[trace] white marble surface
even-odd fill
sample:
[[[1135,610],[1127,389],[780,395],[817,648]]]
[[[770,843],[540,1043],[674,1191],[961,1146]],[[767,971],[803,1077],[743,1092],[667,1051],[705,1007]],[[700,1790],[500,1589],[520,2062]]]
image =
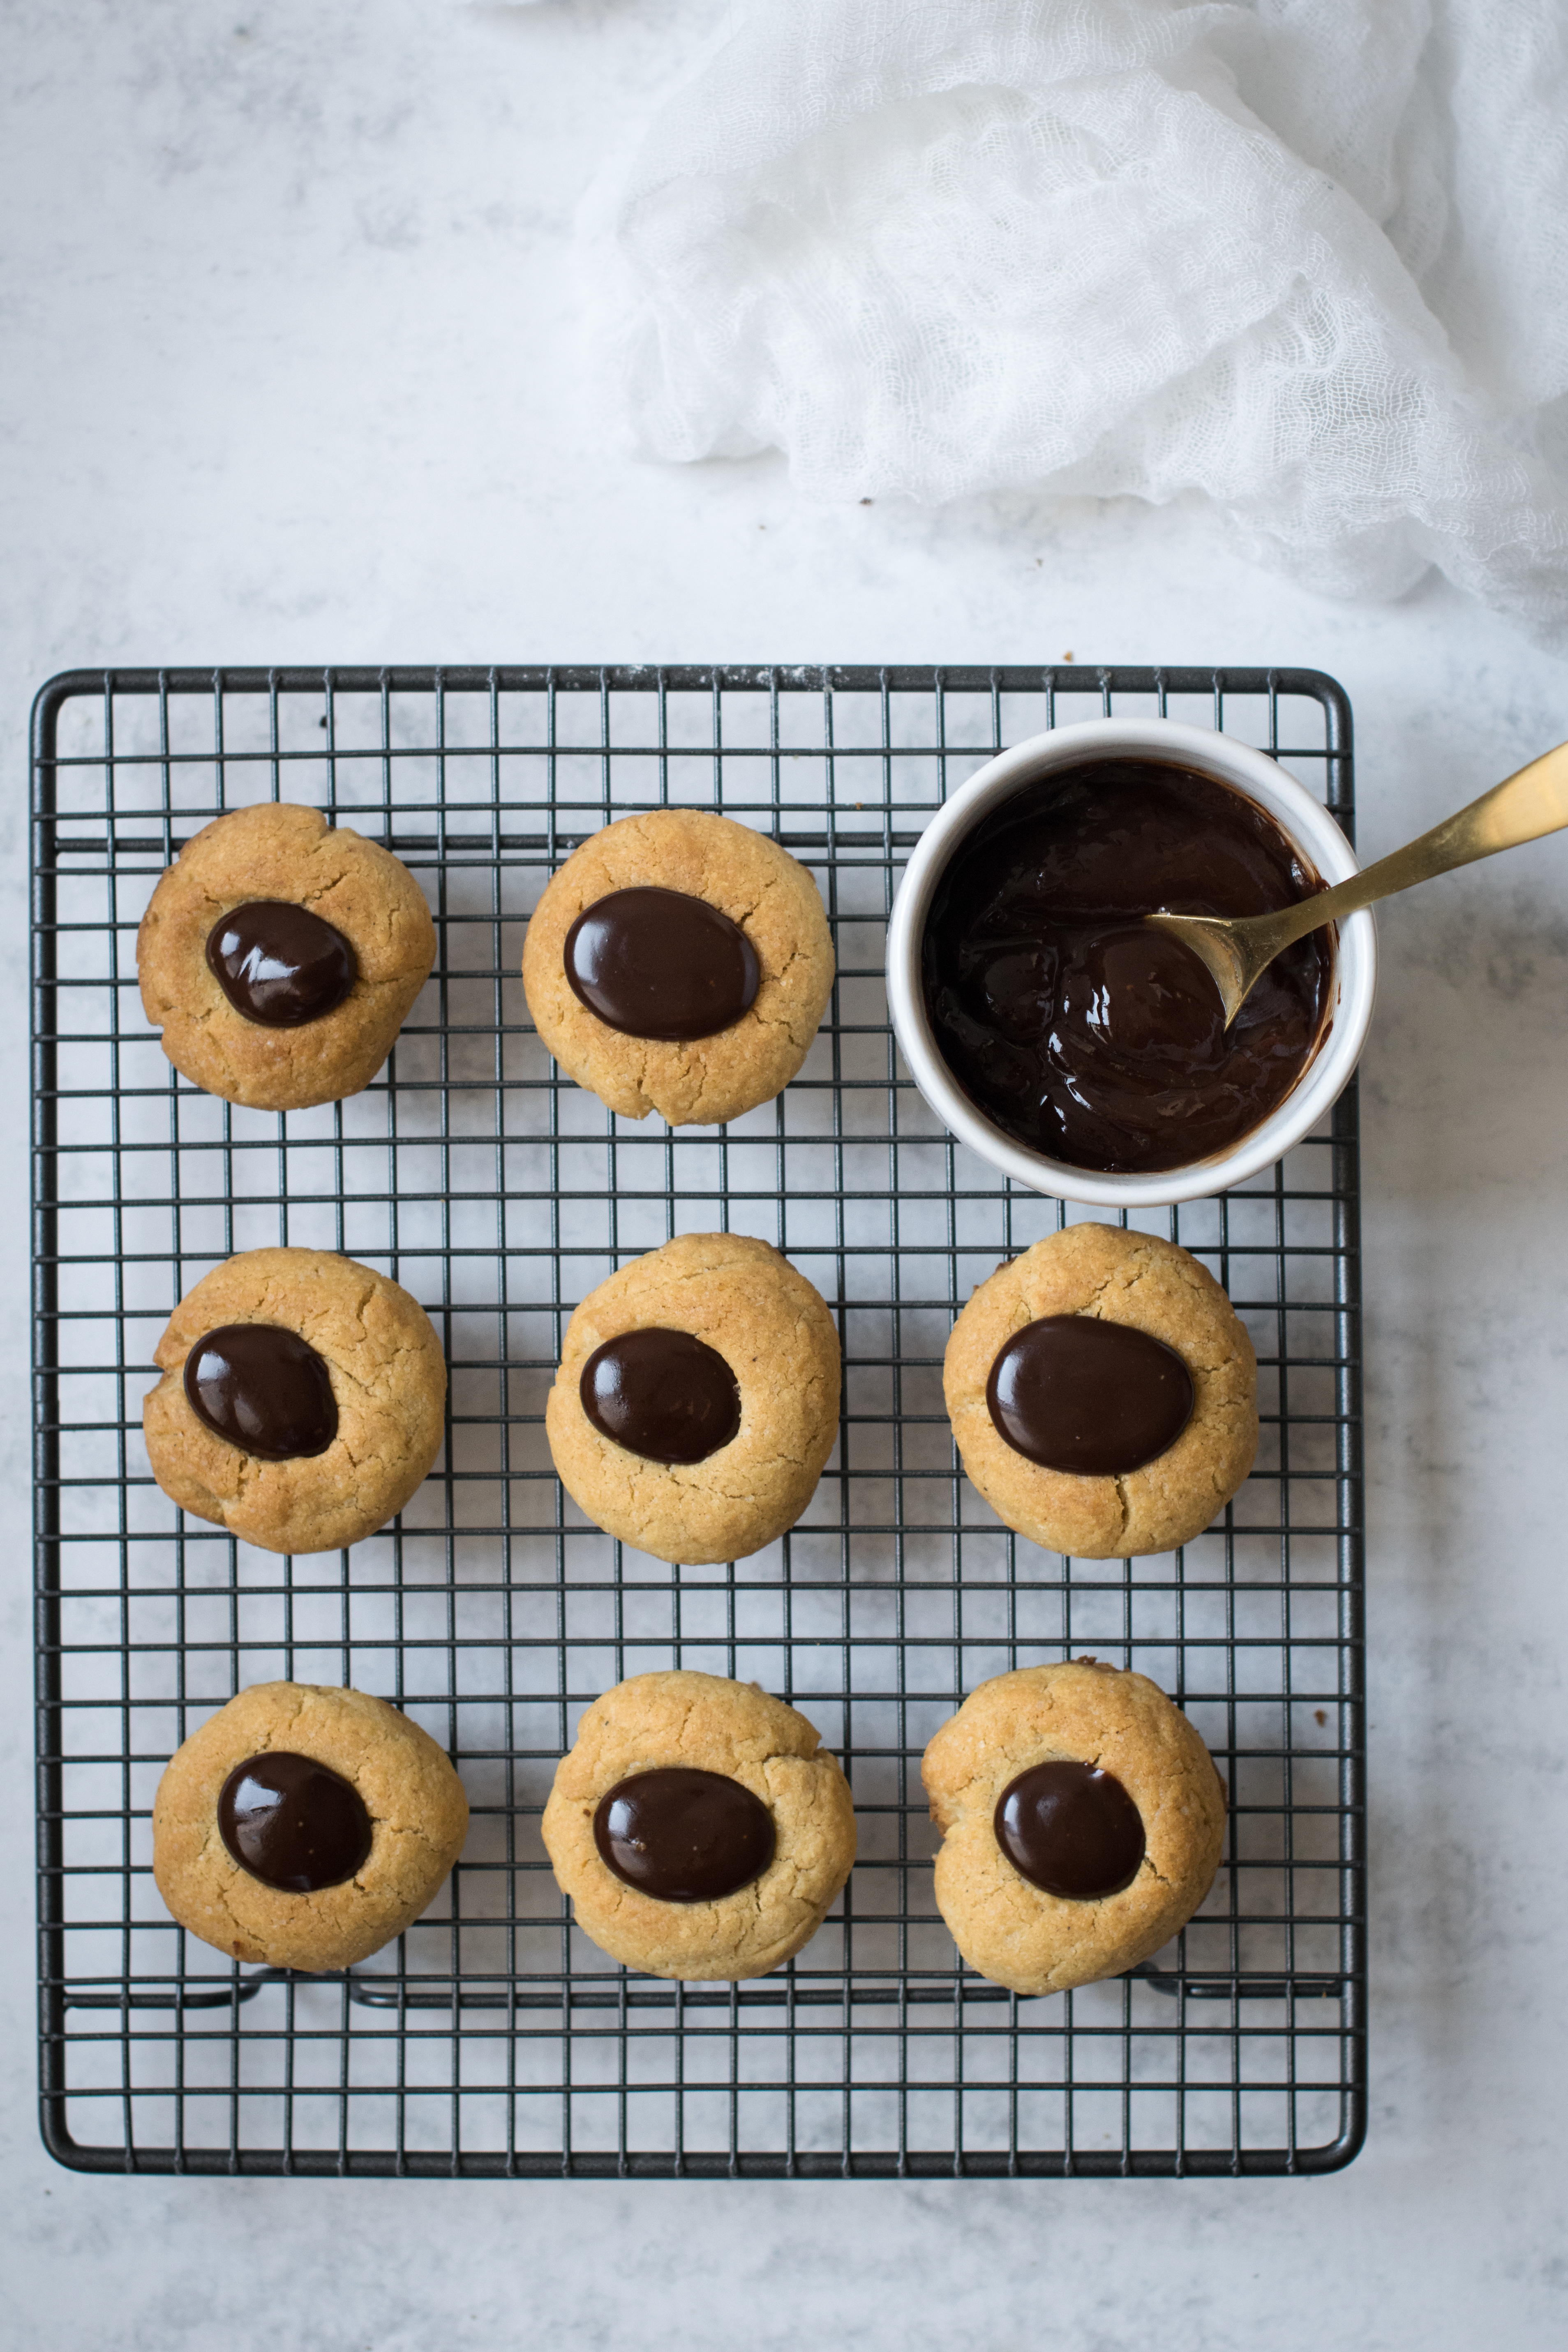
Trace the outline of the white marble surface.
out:
[[[73,661],[640,658],[1164,659],[1319,664],[1344,680],[1358,709],[1363,847],[1384,850],[1568,730],[1568,668],[1437,587],[1389,609],[1331,606],[1216,553],[1198,516],[1100,508],[803,510],[774,464],[657,472],[605,454],[588,420],[573,335],[572,210],[595,164],[731,13],[718,0],[550,0],[536,7],[450,7],[431,1],[5,0],[3,509],[5,970],[20,1010],[25,963],[25,716],[36,683]],[[1568,1790],[1563,1710],[1564,1213],[1568,1205],[1568,841],[1447,880],[1384,917],[1384,992],[1365,1066],[1373,2018],[1370,2145],[1349,2172],[1321,2183],[668,2187],[136,2182],[69,2177],[43,2157],[35,2128],[22,1044],[5,1033],[5,1206],[0,1744],[5,1776],[0,2177],[0,2342],[73,2352],[307,2343],[323,2352],[557,2345],[923,2347],[1294,2352],[1331,2338],[1365,2352],[1563,2340]]]

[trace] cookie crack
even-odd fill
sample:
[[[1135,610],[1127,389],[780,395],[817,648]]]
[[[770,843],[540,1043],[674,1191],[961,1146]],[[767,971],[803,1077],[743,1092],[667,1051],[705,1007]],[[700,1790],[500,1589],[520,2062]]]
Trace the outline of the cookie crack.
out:
[[[1149,1269],[1150,1255],[1148,1251],[1135,1248],[1091,1292],[1087,1305],[1079,1312],[1089,1315],[1097,1309],[1108,1292],[1126,1273],[1128,1266],[1134,1267],[1134,1271],[1126,1276],[1123,1286],[1128,1292],[1135,1289]]]
[[[327,879],[308,889],[297,903],[308,908],[315,904],[350,877],[350,863],[344,863]]]

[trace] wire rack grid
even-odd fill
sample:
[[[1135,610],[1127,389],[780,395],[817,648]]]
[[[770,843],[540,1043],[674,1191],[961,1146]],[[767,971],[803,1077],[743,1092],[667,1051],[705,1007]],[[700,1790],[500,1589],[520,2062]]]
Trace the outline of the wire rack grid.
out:
[[[69,672],[39,694],[34,732],[37,1678],[42,2124],[51,2152],[77,2168],[200,2173],[869,2177],[1317,2172],[1348,2162],[1363,2132],[1359,1258],[1355,1101],[1255,1183],[1142,1222],[1193,1248],[1225,1281],[1258,1346],[1264,1436],[1257,1470],[1222,1521],[1182,1553],[1114,1563],[1049,1557],[1004,1530],[959,1473],[941,1399],[940,1360],[956,1307],[998,1262],[1080,1212],[1009,1187],[943,1133],[894,1052],[880,981],[884,919],[907,851],[942,797],[1005,741],[1085,715],[1169,712],[1258,742],[1352,821],[1351,714],[1320,673],[1057,668],[522,668]],[[920,1758],[929,1738],[977,1681],[1009,1667],[1086,1652],[1148,1672],[1189,1711],[1231,1787],[1227,1853],[1210,1899],[1172,1947],[1130,1978],[1025,2001],[963,1969],[934,1907]],[[630,1124],[561,1077],[531,1030],[517,971],[529,908],[577,841],[634,808],[710,806],[776,835],[817,875],[835,929],[839,970],[829,1015],[800,1076],[778,1100],[719,1130]],[[727,1227],[773,1241],[817,1284],[837,1320],[847,1366],[841,1437],[813,1504],[783,1542],[728,1567],[679,1570],[612,1542],[563,1496],[543,1440],[542,1406],[571,1307],[616,1265],[680,1232]],[[860,1853],[840,1904],[795,1963],[759,1983],[686,1987],[626,1974],[573,1927],[538,1836],[550,1777],[586,1703],[626,1674],[678,1664],[756,1680],[801,1706],[842,1759],[856,1795]],[[177,1298],[229,1252],[276,1241],[340,1249],[390,1272],[431,1311],[452,1367],[445,1455],[397,1523],[344,1554],[279,1559],[179,1514],[151,1480],[139,1423],[157,1334]],[[468,1849],[434,1909],[394,1947],[342,1978],[241,1969],[173,1925],[151,1881],[151,1798],[173,1748],[236,1689],[273,1676],[355,1684],[402,1706],[455,1756],[473,1805]],[[312,803],[388,844],[424,882],[438,920],[439,960],[383,1075],[349,1102],[280,1117],[233,1108],[175,1078],[142,1014],[134,977],[135,927],[160,871],[215,813],[271,796]]]

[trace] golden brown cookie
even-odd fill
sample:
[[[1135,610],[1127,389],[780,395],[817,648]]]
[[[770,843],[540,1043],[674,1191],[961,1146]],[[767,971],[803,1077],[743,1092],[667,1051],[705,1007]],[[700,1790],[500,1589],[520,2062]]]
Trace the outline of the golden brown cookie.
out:
[[[793,1526],[812,1496],[837,1433],[841,1354],[832,1317],[814,1286],[769,1244],[743,1235],[685,1234],[622,1268],[586,1297],[573,1315],[546,1410],[546,1434],[561,1481],[589,1517],[610,1534],[659,1558],[684,1564],[724,1562],[754,1552]],[[697,1460],[652,1459],[596,1427],[584,1405],[583,1381],[591,1360],[633,1333],[688,1335],[721,1359],[735,1383],[731,1436]],[[691,1407],[688,1370],[679,1365],[657,1376],[673,1412]],[[629,1441],[636,1421],[620,1423]]]
[[[363,1090],[383,1064],[433,964],[436,931],[423,892],[398,858],[344,825],[331,828],[320,810],[266,803],[221,815],[196,834],[160,879],[139,929],[137,954],[142,1005],[173,1066],[195,1084],[236,1104],[271,1110],[300,1108],[340,1099]],[[219,919],[271,901],[305,909],[342,937],[352,951],[348,993],[331,1009],[298,1026],[269,1026],[237,1011],[206,957]]]
[[[247,1542],[277,1553],[308,1553],[346,1547],[379,1528],[404,1507],[433,1465],[442,1444],[447,1374],[440,1343],[423,1308],[393,1280],[351,1259],[312,1249],[268,1248],[237,1254],[205,1276],[178,1305],[154,1352],[163,1378],[143,1401],[143,1426],[151,1465],[159,1484],[177,1505]]]
[[[153,1806],[153,1873],[174,1918],[202,1940],[242,1961],[312,1971],[346,1969],[401,1934],[429,1905],[463,1848],[469,1815],[464,1790],[447,1757],[426,1732],[388,1703],[352,1689],[277,1682],[251,1686],[234,1698],[182,1745],[163,1774]]]
[[[1005,1265],[975,1290],[954,1325],[944,1357],[944,1396],[964,1471],[1005,1524],[1048,1550],[1094,1559],[1142,1555],[1184,1545],[1205,1528],[1243,1484],[1255,1458],[1258,1438],[1256,1354],[1224,1290],[1190,1253],[1158,1237],[1088,1222],[1066,1227]],[[1180,1357],[1193,1385],[1192,1417],[1167,1448],[1138,1468],[1117,1475],[1090,1475],[1046,1467],[1017,1450],[998,1432],[986,1398],[993,1368],[1006,1344],[1036,1320],[1081,1315],[1144,1332]]]
[[[1146,1676],[1084,1660],[1012,1672],[981,1685],[928,1745],[921,1769],[932,1817],[944,1834],[934,1868],[937,1904],[962,1955],[981,1974],[1022,1994],[1038,1996],[1122,1973],[1151,1956],[1185,1924],[1209,1891],[1221,1856],[1226,1812],[1225,1787],[1203,1742],[1181,1710]],[[1020,1780],[1005,1824],[1017,1849],[1042,1877],[1102,1884],[1132,1861],[1136,1873],[1118,1892],[1064,1895],[1024,1874],[998,1836],[997,1807]],[[1127,1801],[1133,1810],[1131,1845],[1125,1843]]]
[[[857,1853],[853,1801],[840,1768],[802,1714],[758,1687],[700,1673],[678,1671],[634,1675],[600,1697],[583,1718],[575,1745],[558,1765],[542,1830],[558,1884],[573,1902],[577,1923],[596,1945],[628,1968],[668,1979],[733,1981],[763,1974],[794,1957],[816,1932],[849,1874]],[[682,1884],[688,1899],[665,1899],[627,1882],[604,1858],[595,1822],[616,1862],[651,1884]],[[761,1861],[762,1866],[728,1893],[691,1893],[717,1885]],[[731,1785],[704,1790],[694,1776],[711,1776]]]
[[[723,1123],[775,1097],[798,1071],[813,1042],[831,992],[836,961],[821,896],[807,869],[769,838],[713,813],[668,808],[616,821],[581,845],[552,877],[529,923],[521,967],[527,1004],[543,1044],[563,1069],[616,1113],[638,1120],[656,1109],[672,1125]],[[651,889],[679,893],[718,909],[743,932],[758,965],[754,1000],[731,1024],[711,1034],[683,1039],[624,1034],[578,998],[566,976],[567,935],[584,910],[616,892]]]

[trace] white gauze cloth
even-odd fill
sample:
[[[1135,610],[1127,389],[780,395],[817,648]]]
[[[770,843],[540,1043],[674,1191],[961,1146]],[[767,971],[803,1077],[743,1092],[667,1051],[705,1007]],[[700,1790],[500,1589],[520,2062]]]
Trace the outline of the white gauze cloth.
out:
[[[928,502],[1001,490],[1212,499],[1244,551],[1322,589],[1376,597],[1402,593],[1430,566],[1542,633],[1568,625],[1568,0],[758,0],[724,47],[653,121],[628,174],[596,201],[603,352],[640,452],[668,461],[783,449],[802,492],[826,500],[903,494]]]

